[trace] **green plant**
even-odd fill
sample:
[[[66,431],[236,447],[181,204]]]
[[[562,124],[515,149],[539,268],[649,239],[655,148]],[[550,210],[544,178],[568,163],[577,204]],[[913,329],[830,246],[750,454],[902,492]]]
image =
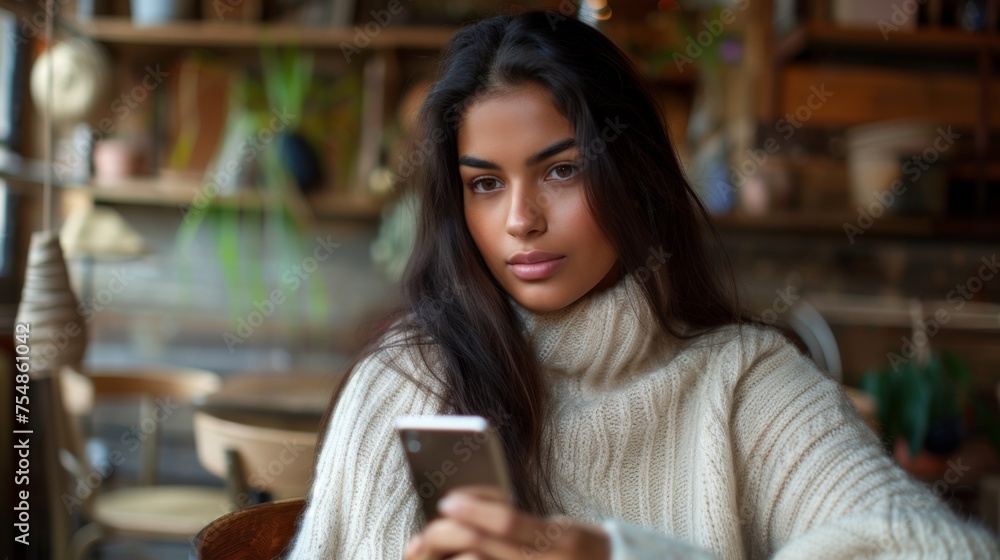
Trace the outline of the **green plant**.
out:
[[[204,197],[205,203],[188,211],[177,232],[176,248],[180,256],[187,257],[198,234],[207,228],[216,238],[216,254],[224,279],[229,300],[231,327],[235,330],[241,317],[253,310],[252,303],[267,300],[277,289],[291,300],[284,307],[288,313],[305,312],[308,325],[322,327],[327,324],[329,309],[327,287],[318,277],[302,284],[305,294],[294,294],[300,283],[291,284],[283,272],[292,270],[313,252],[310,237],[312,225],[308,209],[295,189],[288,169],[279,152],[280,136],[302,124],[313,75],[313,55],[293,49],[280,53],[265,47],[261,51],[263,84],[259,85],[242,72],[235,73],[229,87],[228,113],[223,142],[208,173],[226,167],[234,183],[247,176],[256,177],[256,184],[233,184],[230,191],[217,190]],[[181,258],[180,273],[188,278],[184,285],[190,287],[190,264],[187,258]],[[286,117],[280,130],[273,130],[275,113]],[[290,320],[287,324],[295,331],[302,321]],[[265,102],[259,102],[261,88]]]
[[[943,354],[931,353],[925,364],[912,359],[902,364],[895,364],[880,371],[870,370],[862,378],[861,389],[873,396],[877,403],[879,419],[887,447],[891,450],[897,438],[905,438],[911,458],[923,449],[943,453],[956,447],[964,436],[964,419],[970,408],[978,425],[983,428],[996,449],[1000,452],[1000,426],[995,415],[976,396],[970,371],[963,361],[952,351]]]

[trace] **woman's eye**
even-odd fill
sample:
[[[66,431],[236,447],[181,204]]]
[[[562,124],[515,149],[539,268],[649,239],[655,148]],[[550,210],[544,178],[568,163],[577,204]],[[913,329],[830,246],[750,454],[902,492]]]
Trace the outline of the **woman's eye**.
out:
[[[548,178],[559,180],[566,180],[571,178],[578,174],[580,170],[579,170],[578,166],[570,164],[561,164],[552,168]]]
[[[497,189],[500,185],[499,181],[495,178],[485,177],[470,182],[469,186],[474,190],[482,192],[490,192]]]

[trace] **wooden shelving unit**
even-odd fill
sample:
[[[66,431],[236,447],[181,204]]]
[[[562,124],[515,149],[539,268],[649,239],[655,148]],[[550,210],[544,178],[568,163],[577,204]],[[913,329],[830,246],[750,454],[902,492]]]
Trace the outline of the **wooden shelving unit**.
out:
[[[864,51],[873,49],[882,52],[968,56],[974,56],[985,50],[996,53],[1000,52],[1000,35],[993,33],[972,33],[948,28],[929,28],[910,31],[894,31],[887,37],[878,29],[849,28],[839,27],[829,23],[811,22],[799,26],[776,42],[774,56],[777,63],[786,63],[811,49]]]
[[[356,32],[353,27],[310,26],[305,25],[234,22],[221,22],[194,20],[154,26],[135,26],[128,17],[96,17],[88,21],[79,21],[66,13],[71,10],[61,10],[56,21],[57,28],[71,35],[84,36],[99,42],[129,45],[160,45],[184,47],[216,47],[255,48],[268,41],[280,44],[294,44],[304,48],[324,48],[339,49],[344,42],[353,43]],[[364,34],[371,42],[364,47],[390,48],[440,49],[458,27],[452,26],[386,26],[373,35]],[[0,7],[30,21],[40,9],[39,4],[12,0],[0,0]]]
[[[202,188],[201,183],[148,178],[144,178],[72,187],[86,194],[93,202],[100,203],[142,206],[186,208],[194,203]],[[379,218],[383,203],[377,198],[361,194],[343,193],[319,193],[313,197],[303,198],[301,202],[318,218],[374,219]],[[212,207],[232,207],[253,210],[266,209],[272,202],[266,194],[252,188],[240,188],[237,194],[221,195],[211,198]]]
[[[316,216],[323,218],[333,218],[378,219],[381,215],[383,207],[382,203],[378,198],[357,194],[323,193],[318,196],[308,199],[308,204]]]
[[[66,35],[84,37],[106,45],[119,47],[116,52],[128,52],[135,48],[162,48],[256,49],[266,45],[291,46],[298,48],[339,52],[343,45],[356,46],[364,53],[358,57],[364,68],[362,73],[364,83],[363,122],[358,141],[360,148],[355,172],[356,182],[367,176],[378,162],[373,153],[380,145],[387,99],[385,89],[394,85],[387,82],[386,71],[394,67],[398,49],[439,51],[458,28],[453,26],[390,26],[379,29],[378,33],[365,35],[365,46],[354,45],[357,32],[353,27],[310,26],[281,23],[233,23],[193,20],[155,26],[137,26],[127,17],[99,17],[83,22],[65,16],[57,20],[59,29]],[[181,206],[190,204],[201,188],[197,182],[154,177],[133,179],[117,184],[90,185],[84,186],[95,203],[156,206]],[[331,219],[372,220],[380,217],[383,201],[366,193],[358,184],[352,189],[326,189],[309,198],[296,201],[296,214]],[[255,189],[241,189],[239,194],[214,197],[211,205],[251,209],[264,207],[267,203]],[[8,8],[20,16],[31,17],[31,10],[20,4],[0,0],[0,7]]]
[[[157,178],[137,178],[127,180],[79,186],[96,202],[133,205],[186,207],[192,204],[201,189],[201,184],[161,180]],[[222,206],[254,209],[266,206],[266,199],[258,191],[245,189],[238,194],[228,195],[220,195],[212,198],[212,206]]]
[[[74,24],[82,33],[96,41],[129,45],[164,45],[168,46],[254,48],[270,43],[296,45],[303,48],[338,49],[345,43],[353,46],[356,34],[355,29],[344,27],[209,22],[195,20],[158,26],[137,27],[127,18],[113,18],[107,17]],[[455,27],[390,27],[380,28],[378,33],[371,36],[362,33],[370,42],[363,48],[388,48],[441,49],[457,28]]]
[[[996,146],[991,144],[998,131],[1000,88],[996,67],[1000,52],[1000,30],[988,29],[975,32],[953,27],[922,24],[911,30],[850,27],[836,25],[822,9],[812,5],[807,19],[782,34],[769,25],[766,39],[769,63],[761,87],[760,122],[767,127],[794,112],[810,98],[811,88],[822,84],[833,92],[855,91],[855,95],[834,97],[819,110],[810,107],[809,126],[846,130],[854,126],[881,120],[921,119],[944,126],[951,126],[965,134],[971,131],[969,147],[954,164],[956,177],[974,185],[974,204],[980,213],[967,219],[926,217],[919,221],[892,218],[894,226],[880,225],[899,235],[972,237],[979,235],[998,236],[985,209],[993,198],[988,189],[999,180],[994,164]],[[827,229],[824,216],[798,224],[804,230]],[[764,0],[759,8],[769,23],[775,0]]]
[[[829,323],[839,325],[859,325],[911,329],[913,325],[912,312],[913,299],[898,297],[849,295],[829,293],[810,293],[808,297],[809,303],[818,310]],[[961,330],[1000,333],[1000,305],[976,301],[967,301],[961,310],[954,309],[954,305],[944,300],[927,300],[918,302],[924,310],[931,310],[930,317],[936,309],[949,309],[949,321],[941,327],[950,330]]]
[[[372,34],[363,34],[368,42],[362,47],[354,44],[358,31],[353,27],[312,26],[283,23],[260,23],[190,20],[155,26],[136,26],[128,17],[97,17],[83,22],[65,16],[59,20],[62,29],[72,35],[79,35],[109,46],[131,49],[158,48],[256,49],[267,44],[338,52],[345,45],[357,46],[363,51],[365,106],[362,111],[364,123],[358,141],[360,148],[356,176],[365,178],[377,163],[369,152],[379,145],[386,104],[392,96],[386,96],[386,89],[394,87],[388,74],[398,70],[397,51],[402,50],[441,50],[459,26],[387,26]],[[90,185],[85,187],[94,202],[113,204],[157,206],[181,206],[190,204],[201,188],[199,184],[162,178],[137,178],[118,184]],[[320,218],[373,220],[381,215],[382,201],[356,188],[349,192],[327,190],[303,200],[305,210]],[[213,205],[254,209],[268,204],[255,189],[243,189],[239,194],[213,198]],[[697,79],[694,68],[680,74],[670,64],[663,72],[648,76],[652,82],[667,86],[692,87]],[[656,31],[633,25],[605,30],[613,37],[628,37],[660,42],[665,38]],[[16,12],[30,15],[23,5],[15,4]],[[0,0],[0,6],[6,7],[10,0]]]
[[[771,213],[763,215],[752,215],[740,213],[713,215],[713,222],[721,231],[846,236],[845,223],[857,227],[858,216],[856,212],[832,212],[823,214],[805,213]],[[882,216],[873,220],[872,224],[860,237],[955,238],[1000,238],[1000,222],[979,221],[918,216]]]
[[[395,97],[386,95],[385,89],[399,85],[386,80],[386,72],[394,70],[398,50],[439,51],[457,30],[457,26],[419,26],[393,25],[382,27],[375,33],[361,32],[366,42],[362,45],[354,45],[358,31],[352,26],[317,26],[283,23],[262,23],[189,20],[154,26],[137,26],[127,17],[96,17],[86,21],[76,20],[71,9],[61,10],[56,21],[58,35],[83,37],[115,48],[115,65],[125,64],[137,52],[144,49],[193,48],[236,50],[251,50],[270,45],[339,52],[345,44],[359,48],[364,83],[363,122],[358,141],[361,152],[377,150],[381,142],[384,115],[388,112],[385,104]],[[197,184],[165,178],[137,178],[118,184],[85,186],[94,203],[157,206],[189,205],[201,186]],[[298,211],[320,218],[360,220],[372,220],[380,216],[382,201],[370,195],[356,183],[352,188],[329,189],[297,201]],[[267,203],[255,189],[242,189],[238,195],[216,197],[211,204],[244,208],[260,208]],[[0,0],[0,7],[29,20],[38,12],[38,6],[12,0]],[[354,183],[362,181],[378,162],[373,155],[359,153]]]

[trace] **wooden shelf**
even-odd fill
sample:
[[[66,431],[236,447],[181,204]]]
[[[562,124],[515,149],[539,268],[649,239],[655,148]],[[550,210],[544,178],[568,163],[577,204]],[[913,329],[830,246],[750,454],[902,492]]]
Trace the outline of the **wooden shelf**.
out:
[[[912,310],[913,298],[889,296],[871,296],[810,292],[805,299],[832,325],[890,327],[909,329],[913,326]],[[993,303],[974,301],[967,301],[960,310],[954,308],[954,304],[943,300],[918,300],[921,307],[922,318],[931,318],[937,309],[949,309],[950,320],[940,328],[950,330],[1000,332],[1000,305]]]
[[[74,187],[85,191],[94,202],[146,206],[176,207],[180,211],[194,204],[203,188],[202,184],[188,180],[171,180],[153,177],[149,178],[139,178]],[[319,194],[303,201],[306,211],[310,210],[318,217],[362,219],[366,220],[377,219],[380,215],[383,203],[377,198],[361,194],[332,192]],[[212,199],[211,206],[216,207],[234,207],[248,209],[261,209],[270,205],[270,196],[255,189],[247,188],[234,195],[221,195]]]
[[[827,23],[809,23],[801,25],[779,40],[776,45],[775,56],[778,62],[787,62],[811,48],[846,49],[923,54],[976,55],[983,51],[1000,52],[1000,33],[978,33],[946,28],[920,28],[914,31],[894,31],[886,38],[879,29],[841,27]]]
[[[316,216],[322,218],[378,219],[381,215],[384,204],[382,200],[368,195],[349,193],[322,193],[308,199],[308,205]]]
[[[834,235],[845,236],[845,224],[857,225],[858,216],[856,211],[818,214],[785,212],[757,215],[735,213],[713,216],[714,223],[723,231],[736,231],[791,234]],[[881,216],[875,220],[860,238],[868,236],[887,237],[910,237],[914,238],[929,237],[967,238],[1000,238],[1000,222],[971,219],[923,217],[917,216]]]
[[[173,206],[184,208],[192,205],[202,188],[200,183],[183,180],[168,180],[152,177],[95,183],[82,186],[95,202],[149,206]],[[263,208],[266,200],[258,191],[246,189],[235,195],[220,195],[212,199],[212,206],[222,206],[248,208]]]
[[[281,24],[257,24],[210,22],[194,20],[155,26],[136,26],[127,18],[113,18],[109,17],[74,23],[83,33],[96,41],[129,45],[164,45],[168,46],[254,48],[268,44],[289,44],[302,47],[340,49],[343,44],[353,45],[357,33],[354,28]],[[379,34],[370,37],[370,44],[360,48],[400,48],[441,49],[458,28],[449,26],[391,27],[380,28]]]

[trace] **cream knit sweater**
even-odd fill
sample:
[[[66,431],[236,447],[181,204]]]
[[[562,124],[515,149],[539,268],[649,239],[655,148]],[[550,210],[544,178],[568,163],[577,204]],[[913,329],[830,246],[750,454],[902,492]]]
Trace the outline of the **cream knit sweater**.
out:
[[[978,525],[960,521],[926,488],[912,481],[892,461],[846,399],[840,387],[772,330],[758,327],[730,328],[683,343],[658,332],[633,279],[629,278],[554,313],[534,314],[516,304],[555,398],[546,438],[555,450],[555,486],[570,517],[603,525],[611,537],[612,560],[687,558],[749,559],[754,558],[811,559],[897,558],[974,559],[1000,558],[997,536]],[[418,503],[392,423],[398,415],[447,413],[442,404],[384,365],[391,362],[415,372],[410,351],[395,350],[364,360],[352,376],[335,410],[317,465],[309,501],[289,557],[296,560],[339,559],[399,559],[410,537],[418,531]]]

